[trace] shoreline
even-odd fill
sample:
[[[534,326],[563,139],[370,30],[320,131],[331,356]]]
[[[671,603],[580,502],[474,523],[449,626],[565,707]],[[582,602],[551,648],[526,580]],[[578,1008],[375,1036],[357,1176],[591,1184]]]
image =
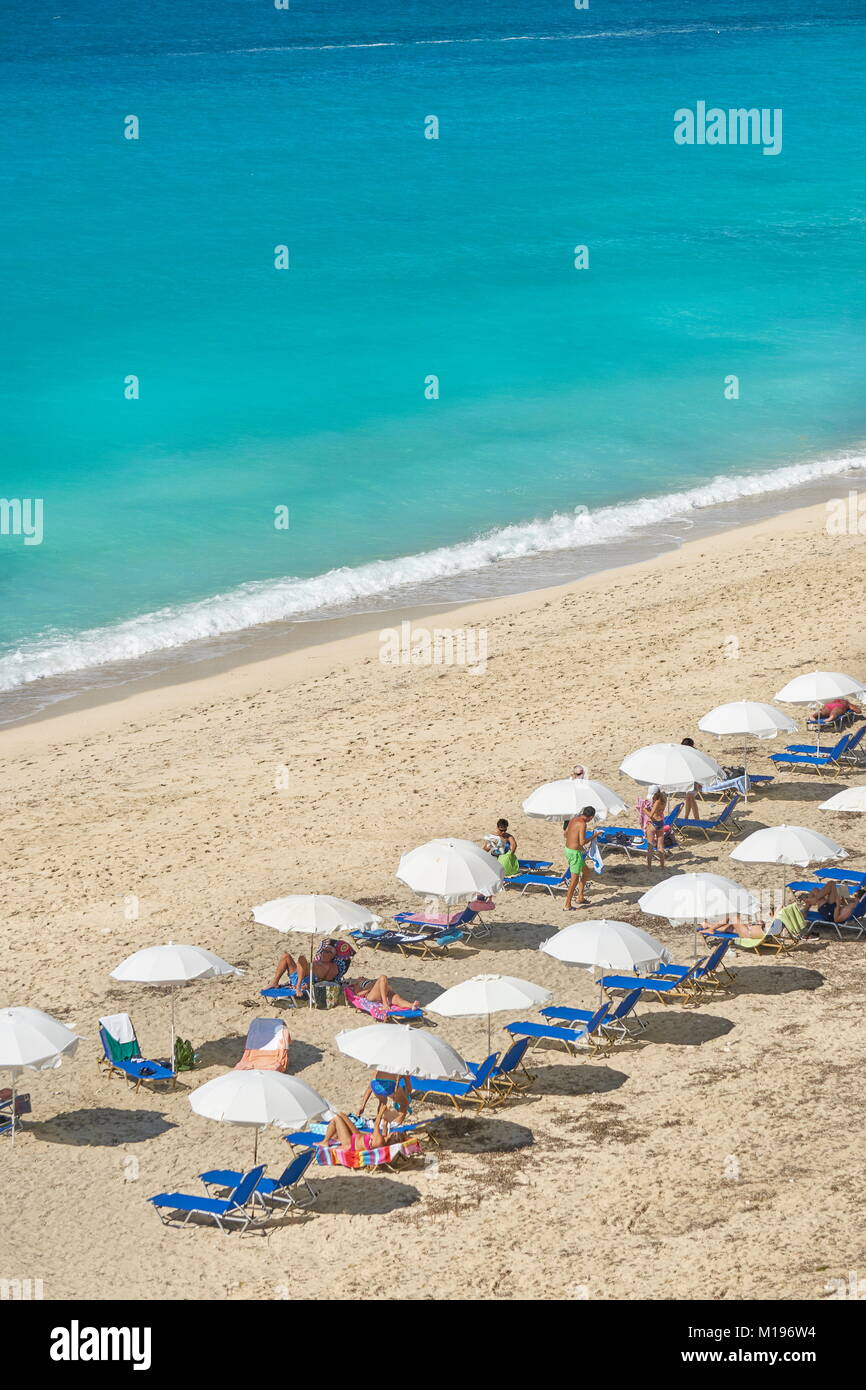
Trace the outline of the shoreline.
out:
[[[833,475],[792,491],[800,499],[796,505],[779,508],[780,493],[718,505],[678,522],[691,528],[687,536],[670,535],[670,521],[646,529],[645,533],[605,545],[587,547],[584,572],[554,583],[534,583],[524,589],[505,588],[502,593],[427,603],[388,603],[341,615],[285,620],[190,644],[174,651],[157,652],[105,668],[91,668],[95,681],[102,670],[116,675],[105,685],[92,685],[26,712],[27,704],[36,703],[51,681],[63,686],[87,678],[87,670],[39,680],[0,694],[0,710],[18,702],[26,710],[0,723],[0,734],[114,704],[124,703],[148,692],[197,686],[246,669],[322,651],[408,621],[421,626],[460,614],[500,613],[502,603],[520,607],[539,594],[564,593],[595,579],[688,552],[691,547],[818,508],[842,493],[846,475]],[[569,565],[562,557],[549,554],[533,557],[540,569]],[[212,655],[193,656],[193,652],[209,647],[227,648]],[[160,669],[136,674],[136,669],[162,662]],[[626,555],[615,563],[608,562],[610,552]]]

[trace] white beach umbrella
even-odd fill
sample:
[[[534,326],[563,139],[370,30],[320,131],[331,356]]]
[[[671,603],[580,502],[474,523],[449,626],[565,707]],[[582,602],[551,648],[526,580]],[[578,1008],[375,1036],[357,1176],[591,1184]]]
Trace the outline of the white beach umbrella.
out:
[[[27,1007],[9,1007],[0,1010],[0,1072],[10,1073],[12,1087],[11,1109],[12,1117],[11,1142],[14,1146],[15,1132],[15,1109],[18,1078],[24,1070],[42,1071],[59,1067],[63,1056],[73,1056],[81,1038],[50,1015],[40,1010]]]
[[[769,704],[751,701],[734,701],[716,707],[698,721],[699,729],[719,737],[739,735],[763,740],[776,737],[780,732],[790,733],[796,731],[796,725],[791,718]]]
[[[807,828],[782,825],[762,828],[752,833],[730,853],[730,858],[740,862],[806,866],[848,857],[847,850],[825,835]]]
[[[783,703],[805,706],[824,703],[829,700],[862,694],[866,688],[862,682],[843,673],[815,671],[796,677],[789,682],[775,695],[775,699]],[[816,734],[816,750],[820,748],[820,729]]]
[[[759,909],[758,901],[748,889],[730,879],[715,874],[698,872],[672,876],[655,885],[640,897],[638,904],[643,913],[664,917],[674,923],[722,920],[731,915],[742,916],[756,915]]]
[[[573,923],[540,945],[539,949],[559,961],[579,966],[593,972],[597,970],[642,974],[651,972],[670,960],[670,953],[661,943],[646,932],[628,923],[614,920],[599,919]],[[603,989],[599,983],[600,998]]]
[[[256,906],[252,909],[254,920],[259,924],[267,926],[283,933],[295,932],[308,934],[313,938],[310,950],[310,968],[312,977],[314,948],[317,938],[356,928],[361,929],[378,924],[382,919],[367,908],[353,902],[328,895],[309,894],[305,895],[291,895]],[[311,978],[309,990],[309,1008],[314,1006],[314,979]]]
[[[759,902],[750,891],[741,885],[720,875],[699,872],[675,875],[655,885],[638,900],[639,907],[645,914],[665,917],[673,923],[694,923],[694,947],[697,954],[697,924],[702,921],[724,921],[731,917],[755,916],[759,910]]]
[[[642,748],[627,756],[620,766],[620,770],[635,781],[649,786],[656,783],[664,792],[689,792],[695,784],[713,781],[723,776],[723,770],[715,760],[689,745],[677,744],[654,744]]]
[[[198,1087],[188,1098],[193,1111],[205,1118],[255,1128],[254,1163],[257,1155],[258,1131],[270,1125],[281,1128],[302,1129],[313,1120],[320,1119],[330,1108],[329,1102],[298,1077],[270,1071],[241,1071],[231,1070]]]
[[[527,1009],[550,1001],[552,991],[519,978],[494,974],[482,974],[470,978],[448,989],[426,1006],[428,1011],[446,1017],[487,1017],[487,1052],[491,1052],[491,1017],[493,1013]]]
[[[539,949],[559,961],[576,965],[593,971],[597,969],[636,973],[650,973],[662,964],[670,961],[670,953],[663,944],[643,930],[628,923],[614,920],[600,919],[573,923],[542,944]]]
[[[866,688],[862,682],[846,674],[822,671],[816,671],[793,678],[774,697],[777,701],[798,705],[809,705],[837,698],[846,698],[853,695],[862,694]]]
[[[397,879],[419,896],[437,899],[449,905],[470,901],[479,896],[487,897],[502,889],[504,876],[502,867],[494,857],[470,841],[449,838],[434,840],[404,854],[401,858],[396,874]]]
[[[825,802],[821,803],[819,809],[840,812],[866,812],[866,786],[854,786],[846,789],[835,794]]]
[[[416,1076],[428,1079],[471,1079],[471,1074],[465,1062],[450,1045],[427,1031],[400,1024],[374,1024],[369,1026],[340,1032],[336,1038],[337,1047],[343,1053],[371,1067],[397,1075]]]
[[[581,812],[585,806],[591,805],[599,818],[603,819],[612,814],[618,814],[626,811],[626,805],[616,793],[602,783],[588,779],[572,777],[548,783],[536,788],[522,804],[522,809],[527,816],[554,821],[569,819]]]
[[[175,993],[177,987],[195,981],[238,976],[244,973],[205,948],[169,942],[165,945],[143,948],[125,959],[111,973],[111,978],[120,981],[170,987],[171,1045],[169,1064],[173,1071],[175,1064]]]
[[[763,740],[774,738],[781,732],[790,734],[796,731],[796,724],[791,718],[769,704],[750,701],[735,701],[716,707],[699,720],[698,726],[701,731],[710,733],[717,737],[742,737],[744,770],[747,775],[746,754],[748,737]]]

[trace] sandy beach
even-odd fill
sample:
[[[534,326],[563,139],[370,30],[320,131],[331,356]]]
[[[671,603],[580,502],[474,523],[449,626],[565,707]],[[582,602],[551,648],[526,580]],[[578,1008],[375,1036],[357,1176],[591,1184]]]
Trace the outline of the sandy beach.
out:
[[[559,828],[521,815],[529,791],[582,763],[633,807],[637,788],[616,770],[633,748],[688,736],[725,762],[737,751],[697,732],[697,719],[714,705],[740,698],[768,701],[793,674],[817,668],[866,673],[862,612],[863,537],[828,535],[823,505],[694,542],[649,562],[597,574],[575,585],[449,611],[442,625],[486,634],[485,668],[381,663],[379,629],[3,731],[2,1003],[43,1007],[86,1039],[60,1070],[24,1078],[34,1111],[2,1161],[15,1219],[4,1224],[4,1275],[43,1280],[45,1298],[288,1299],[824,1299],[829,1281],[866,1268],[860,1194],[866,944],[823,939],[783,958],[738,957],[732,992],[696,1009],[650,1005],[645,1037],[600,1063],[537,1050],[532,1091],[489,1115],[459,1117],[445,1126],[438,1163],[389,1175],[312,1170],[321,1197],[308,1214],[288,1216],[262,1237],[163,1229],[145,1198],[162,1190],[195,1191],[200,1170],[249,1164],[252,1134],[195,1117],[187,1092],[238,1061],[250,1019],[274,1012],[258,996],[288,939],[251,922],[250,905],[293,892],[333,892],[389,914],[414,904],[393,875],[401,853],[440,834],[479,840],[505,815],[524,854],[561,860]],[[133,1093],[97,1072],[99,1015],[128,1009],[147,1055],[165,1055],[168,1019],[166,992],[111,982],[108,971],[134,949],[172,939],[206,946],[244,970],[243,978],[189,987],[178,996],[178,1030],[202,1056],[174,1093]],[[433,962],[363,951],[357,961],[364,974],[388,973],[401,992],[427,1003],[445,986],[486,970],[516,975],[552,988],[556,1002],[587,1006],[597,997],[591,975],[555,963],[536,947],[567,921],[560,897],[504,892],[491,916],[492,935]],[[747,806],[746,828],[788,823],[819,829],[847,846],[853,867],[866,867],[865,818],[820,812],[819,802],[865,774],[818,778],[786,773]],[[289,1012],[291,1068],[342,1109],[356,1107],[367,1072],[335,1051],[333,1036],[363,1019],[343,1009]],[[664,874],[610,854],[605,873],[591,883],[591,914],[640,923],[688,961],[692,934],[639,914],[636,898]],[[728,845],[683,842],[667,870],[712,869],[762,891],[781,887],[791,870],[731,865]],[[486,1035],[482,1020],[440,1020],[438,1030],[467,1058],[482,1060]],[[260,1157],[279,1172],[289,1151],[273,1129],[260,1140]],[[763,743],[754,756],[757,771],[780,744]]]

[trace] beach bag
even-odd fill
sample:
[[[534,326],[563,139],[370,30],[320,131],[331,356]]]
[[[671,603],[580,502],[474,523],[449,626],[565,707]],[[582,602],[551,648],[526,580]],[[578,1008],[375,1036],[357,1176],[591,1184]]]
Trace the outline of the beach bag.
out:
[[[196,1056],[192,1045],[189,1040],[177,1038],[175,1044],[174,1068],[177,1073],[194,1069],[196,1061]]]
[[[343,1000],[343,993],[342,986],[336,982],[316,982],[314,989],[314,1004],[317,1009],[331,1009],[342,1004]]]

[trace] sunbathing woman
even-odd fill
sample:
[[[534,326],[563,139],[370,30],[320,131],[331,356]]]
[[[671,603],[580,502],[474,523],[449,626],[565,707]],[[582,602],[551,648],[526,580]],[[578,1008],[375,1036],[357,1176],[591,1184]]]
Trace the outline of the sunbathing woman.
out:
[[[420,1007],[418,1000],[409,1001],[400,996],[392,987],[387,976],[383,975],[375,979],[363,978],[344,981],[344,986],[350,988],[355,994],[383,1007],[387,1010],[394,1009],[414,1010]]]
[[[330,1121],[324,1137],[324,1143],[351,1151],[362,1149],[371,1150],[383,1147],[388,1143],[388,1124],[382,1113],[377,1114],[372,1131],[368,1133],[359,1130],[348,1116],[342,1113],[335,1113]]]

